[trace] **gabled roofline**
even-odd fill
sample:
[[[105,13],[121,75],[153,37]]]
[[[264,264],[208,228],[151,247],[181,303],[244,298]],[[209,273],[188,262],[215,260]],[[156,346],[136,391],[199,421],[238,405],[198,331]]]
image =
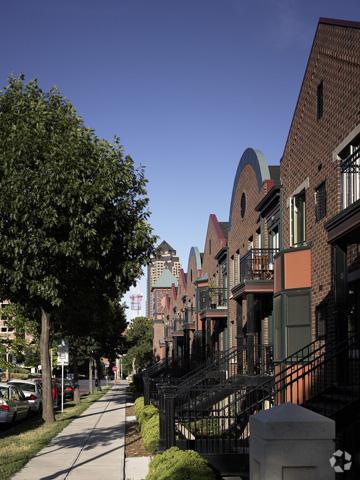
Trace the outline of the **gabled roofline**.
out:
[[[352,21],[340,19],[336,19],[323,17],[320,17],[318,23],[325,24],[333,25],[342,27],[353,28],[360,28],[360,22],[358,21]]]
[[[240,176],[246,165],[250,165],[253,169],[256,175],[259,190],[259,192],[265,180],[271,180],[271,178],[268,164],[262,151],[252,148],[247,148],[243,153],[241,157],[237,168],[235,177],[233,185],[230,207],[229,218],[229,225],[231,229],[232,214],[236,191]]]
[[[209,215],[209,222],[210,224],[210,220],[214,225],[215,229],[219,239],[226,242],[226,239],[224,235],[219,222],[216,215],[212,213],[212,214]]]
[[[324,24],[336,26],[356,28],[360,28],[360,22],[357,22],[320,17],[317,25],[310,51],[306,65],[297,100],[294,108],[292,117],[287,137],[285,142],[284,147],[283,153],[280,160],[281,165],[284,155],[289,139],[290,133],[292,130],[295,114],[297,110],[299,103],[305,80],[306,75],[309,67],[310,59],[312,55],[320,24]]]
[[[199,247],[191,247],[188,262],[188,266],[192,256],[194,256],[197,270],[201,270],[202,266],[201,258],[199,249],[197,248]]]

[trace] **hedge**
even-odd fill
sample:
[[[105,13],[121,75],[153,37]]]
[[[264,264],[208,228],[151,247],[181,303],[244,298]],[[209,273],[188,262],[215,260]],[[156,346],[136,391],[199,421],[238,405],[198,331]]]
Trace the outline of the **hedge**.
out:
[[[159,442],[159,412],[157,408],[152,405],[144,405],[144,397],[139,397],[134,403],[135,409],[135,413],[136,417],[141,429],[141,436],[143,437],[145,449],[150,453],[154,454],[158,450]]]
[[[134,403],[135,413],[137,420],[139,417],[139,416],[144,408],[145,407],[144,402],[144,397],[138,397],[135,401]]]
[[[145,480],[216,480],[215,474],[206,461],[201,455],[194,451],[190,450],[181,450],[176,447],[173,447],[156,456],[150,461],[148,474]]]
[[[147,405],[142,409],[137,417],[137,420],[140,425],[141,428],[144,422],[146,423],[155,415],[159,415],[159,411],[155,406],[151,405]]]
[[[159,438],[160,434],[159,429],[159,415],[158,413],[150,417],[147,421],[143,421],[141,428],[141,434],[143,438],[145,450],[150,453],[153,454],[157,452],[159,445]]]

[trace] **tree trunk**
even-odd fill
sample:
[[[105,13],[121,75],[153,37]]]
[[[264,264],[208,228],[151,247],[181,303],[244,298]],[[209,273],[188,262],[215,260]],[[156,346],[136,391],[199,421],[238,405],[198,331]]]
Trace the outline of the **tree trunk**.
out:
[[[40,348],[40,352],[42,372],[42,389],[43,411],[42,415],[44,422],[51,423],[55,421],[53,406],[51,377],[51,370],[49,350],[50,317],[51,314],[41,309],[41,325]]]
[[[92,357],[89,357],[89,393],[92,394],[93,392],[93,361]]]
[[[99,383],[99,378],[98,363],[98,359],[96,358],[95,360],[94,358],[95,375],[95,392],[98,392],[100,390]]]
[[[74,383],[74,400],[75,404],[79,404],[80,402],[80,394],[79,385],[78,366],[78,360],[77,353],[73,351],[73,363]]]

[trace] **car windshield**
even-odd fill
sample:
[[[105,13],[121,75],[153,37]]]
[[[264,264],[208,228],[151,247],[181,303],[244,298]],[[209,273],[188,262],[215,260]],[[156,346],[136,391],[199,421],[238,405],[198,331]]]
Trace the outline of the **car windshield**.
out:
[[[15,385],[20,389],[24,391],[36,392],[35,391],[35,385],[33,384],[24,383],[14,382]]]
[[[9,389],[6,387],[0,386],[0,396],[7,399],[9,398]]]

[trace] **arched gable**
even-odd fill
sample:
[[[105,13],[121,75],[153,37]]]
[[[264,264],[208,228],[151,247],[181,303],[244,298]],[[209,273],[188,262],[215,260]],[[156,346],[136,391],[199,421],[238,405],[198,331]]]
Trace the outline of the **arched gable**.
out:
[[[252,168],[255,173],[257,181],[259,192],[262,186],[264,181],[271,179],[270,174],[269,168],[266,161],[264,154],[260,150],[252,148],[247,148],[242,155],[239,162],[236,173],[233,186],[231,201],[230,205],[229,220],[230,225],[231,223],[233,206],[238,183],[241,175],[245,167],[248,165]]]

